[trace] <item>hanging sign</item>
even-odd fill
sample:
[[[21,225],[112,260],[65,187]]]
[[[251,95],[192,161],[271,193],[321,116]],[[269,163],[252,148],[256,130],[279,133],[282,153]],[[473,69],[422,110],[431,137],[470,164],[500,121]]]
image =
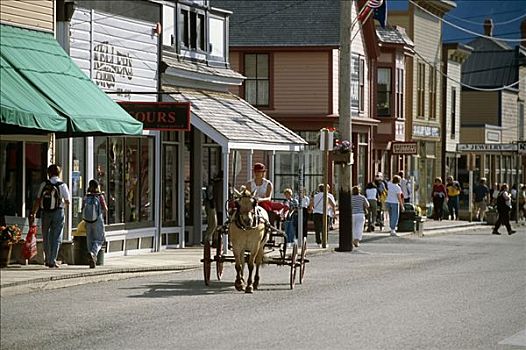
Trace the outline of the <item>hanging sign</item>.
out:
[[[392,150],[392,154],[410,155],[414,155],[418,154],[417,150],[418,152],[417,142],[396,142],[391,144]]]
[[[118,104],[137,120],[143,122],[143,128],[149,130],[174,131],[190,131],[190,103],[186,102],[135,102],[119,101]]]

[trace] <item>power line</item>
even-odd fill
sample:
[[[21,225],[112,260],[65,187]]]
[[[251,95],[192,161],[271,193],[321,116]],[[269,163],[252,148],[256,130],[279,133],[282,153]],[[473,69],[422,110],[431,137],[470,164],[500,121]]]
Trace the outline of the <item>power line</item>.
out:
[[[482,88],[463,83],[462,82],[448,76],[447,74],[443,72],[425,58],[415,50],[414,49],[414,53],[424,61],[424,62],[433,67],[443,76],[447,79],[456,83],[462,86],[473,90],[485,92],[492,92],[499,91],[514,87],[514,86],[519,84],[520,82],[524,80],[526,81],[526,77],[524,78],[514,82],[508,85],[496,88]]]
[[[274,11],[269,12],[255,17],[250,18],[244,21],[238,22],[237,25],[239,25],[254,21],[268,16],[271,15],[282,12],[286,10],[296,6],[307,1],[308,0],[302,0],[300,1],[296,1],[292,3],[287,6],[282,7]]]
[[[477,36],[472,35],[472,36],[463,37],[461,38],[457,38],[447,39],[447,42],[451,42],[467,40],[473,39]],[[514,32],[501,33],[499,34],[500,36],[513,35],[519,34],[521,33],[516,31]]]
[[[494,27],[495,26],[508,24],[514,22],[523,18],[526,17],[526,13],[516,17],[512,18],[512,19],[501,22],[493,22]],[[471,21],[464,18],[458,17],[451,14],[446,14],[447,17],[449,17],[468,23],[476,25],[481,25],[484,23],[482,22]]]
[[[447,24],[460,30],[476,36],[494,40],[497,40],[511,42],[526,42],[526,39],[516,39],[498,38],[481,34],[467,29],[450,22],[446,20],[439,16],[438,16],[424,8],[419,5],[412,0],[409,0],[409,2],[425,12],[435,18]]]
[[[497,15],[502,14],[516,13],[518,11],[516,10],[509,10],[507,11],[497,12],[490,14],[493,16]],[[487,14],[482,14],[480,15],[476,15],[465,17],[465,19],[477,18],[480,17],[486,17],[489,15]]]

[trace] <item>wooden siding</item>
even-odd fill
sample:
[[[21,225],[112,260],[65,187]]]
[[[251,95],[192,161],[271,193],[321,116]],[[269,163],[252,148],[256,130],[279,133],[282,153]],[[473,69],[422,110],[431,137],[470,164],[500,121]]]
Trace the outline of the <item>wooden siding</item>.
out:
[[[36,29],[54,32],[55,28],[54,11],[54,1],[48,0],[31,1],[27,0],[22,1],[18,0],[0,0],[0,21],[5,24],[11,24]]]
[[[157,101],[157,95],[139,94],[131,94],[132,91],[145,92],[157,90],[158,40],[156,36],[152,36],[152,30],[154,23],[109,14],[98,11],[93,11],[85,9],[77,8],[71,20],[71,33],[70,56],[87,75],[104,91],[120,92],[109,96],[116,100],[135,101]]]
[[[332,96],[333,112],[334,115],[339,115],[339,50],[335,48],[332,52],[333,61],[332,59],[332,86],[333,92]]]
[[[498,125],[498,110],[499,100],[497,92],[462,91],[461,96],[461,108],[462,124],[465,125],[484,125],[483,124]],[[467,142],[461,138],[461,142],[465,143]]]
[[[502,102],[501,125],[503,129],[502,132],[502,143],[509,143],[514,142],[518,140],[518,120],[517,115],[518,108],[517,97],[517,93],[504,90],[502,92]]]
[[[237,72],[241,72],[241,53],[239,52],[230,52],[229,58],[230,64],[230,68],[235,71]],[[242,86],[230,86],[228,89],[230,92],[239,96],[240,96]]]
[[[328,66],[329,62],[329,51],[323,52],[274,52],[274,110],[275,113],[298,114],[302,113],[307,114],[328,114],[329,72]]]

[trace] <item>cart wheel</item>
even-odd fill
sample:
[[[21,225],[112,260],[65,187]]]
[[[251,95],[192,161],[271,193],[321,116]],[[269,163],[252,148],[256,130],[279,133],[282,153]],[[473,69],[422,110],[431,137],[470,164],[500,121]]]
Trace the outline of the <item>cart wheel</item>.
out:
[[[304,237],[301,252],[300,259],[299,264],[300,262],[300,274],[299,283],[302,284],[303,282],[304,277],[305,273],[306,261],[305,259],[307,247],[307,241],[306,237]]]
[[[203,265],[204,281],[206,286],[210,286],[211,263],[211,250],[210,243],[209,241],[205,241],[203,251],[203,261],[202,259]]]
[[[298,252],[298,248],[297,243],[294,243],[292,249],[291,256],[291,260],[290,264],[291,268],[290,277],[290,289],[294,289],[295,284],[296,272],[296,267],[297,269],[296,263]]]
[[[222,232],[218,232],[218,236],[216,244],[216,254],[215,258],[216,264],[216,271],[217,279],[220,281],[223,275],[223,249],[222,236]]]

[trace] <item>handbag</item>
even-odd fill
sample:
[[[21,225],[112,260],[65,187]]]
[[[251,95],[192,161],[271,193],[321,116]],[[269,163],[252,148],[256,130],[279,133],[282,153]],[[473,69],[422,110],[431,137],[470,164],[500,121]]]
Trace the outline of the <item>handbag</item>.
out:
[[[37,226],[35,225],[31,225],[25,240],[23,248],[23,257],[28,260],[32,259],[33,257],[37,255],[37,237],[36,239],[37,231]]]

